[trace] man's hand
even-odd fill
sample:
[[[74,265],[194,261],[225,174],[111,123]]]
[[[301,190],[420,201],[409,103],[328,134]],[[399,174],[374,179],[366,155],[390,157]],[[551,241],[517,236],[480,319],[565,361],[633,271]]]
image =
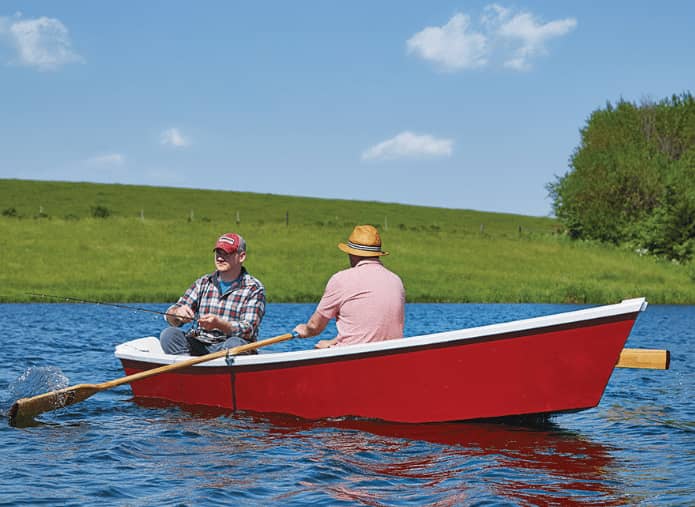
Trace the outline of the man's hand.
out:
[[[306,338],[310,336],[309,329],[308,331],[308,326],[305,324],[299,324],[294,328],[294,332],[298,334],[301,338]]]
[[[181,306],[177,306],[168,312],[167,313],[167,321],[174,326],[178,327],[193,320],[195,315],[192,309],[189,306],[183,305]]]
[[[333,338],[335,339],[327,340],[322,340],[318,341],[315,345],[315,348],[319,349],[332,347],[337,342],[337,338]]]
[[[226,334],[229,330],[229,326],[227,321],[216,315],[212,314],[206,314],[199,317],[198,322],[201,328],[207,331],[218,330]]]

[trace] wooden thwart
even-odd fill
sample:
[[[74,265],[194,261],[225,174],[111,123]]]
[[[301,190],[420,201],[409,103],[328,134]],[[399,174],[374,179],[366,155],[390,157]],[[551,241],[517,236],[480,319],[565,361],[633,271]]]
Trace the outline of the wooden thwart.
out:
[[[669,369],[670,365],[670,351],[666,350],[650,349],[636,349],[624,348],[621,353],[616,367],[631,368],[662,369],[662,370]]]
[[[80,384],[28,398],[19,399],[13,404],[9,412],[10,424],[14,426],[28,424],[36,415],[78,403],[98,392],[163,373],[179,370],[194,365],[223,357],[236,355],[290,339],[296,336],[293,332],[264,340],[239,346],[228,350],[224,350],[159,367],[98,384]]]

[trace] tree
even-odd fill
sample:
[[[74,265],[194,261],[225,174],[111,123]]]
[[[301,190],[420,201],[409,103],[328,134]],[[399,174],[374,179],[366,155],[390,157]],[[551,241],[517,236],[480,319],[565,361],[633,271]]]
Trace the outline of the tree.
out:
[[[570,171],[547,185],[555,214],[565,227],[570,237],[592,239],[615,243],[633,243],[654,253],[681,260],[689,259],[693,255],[695,236],[695,99],[688,93],[655,103],[646,101],[638,105],[621,100],[614,106],[608,103],[605,109],[594,110],[581,132],[581,142],[570,158]]]

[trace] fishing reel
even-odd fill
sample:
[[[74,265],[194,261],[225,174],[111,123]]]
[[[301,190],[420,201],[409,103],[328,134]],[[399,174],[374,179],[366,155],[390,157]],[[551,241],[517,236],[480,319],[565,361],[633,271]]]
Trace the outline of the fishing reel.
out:
[[[209,331],[204,330],[198,327],[193,327],[184,334],[187,339],[193,339],[198,341],[204,344],[209,345],[222,342],[226,339],[225,335],[219,331],[215,330]]]

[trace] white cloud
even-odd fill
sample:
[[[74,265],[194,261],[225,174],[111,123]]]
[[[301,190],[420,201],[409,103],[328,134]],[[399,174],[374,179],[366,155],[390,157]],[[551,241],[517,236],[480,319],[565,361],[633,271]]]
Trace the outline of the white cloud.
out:
[[[72,50],[71,43],[68,30],[59,19],[43,17],[23,20],[20,13],[11,18],[0,17],[0,36],[7,40],[17,51],[17,64],[36,68],[41,71],[47,71],[58,70],[61,66],[71,63],[81,63],[85,60]]]
[[[375,160],[382,159],[387,160],[401,158],[428,157],[449,156],[452,154],[453,146],[453,140],[447,139],[438,139],[429,135],[419,135],[409,131],[405,131],[390,139],[375,145],[364,151],[362,155],[362,160]]]
[[[552,39],[566,35],[576,27],[577,21],[573,18],[566,18],[543,23],[531,12],[519,12],[494,4],[486,6],[478,27],[473,26],[469,14],[457,13],[442,27],[427,27],[410,38],[406,43],[408,52],[441,66],[447,70],[453,71],[484,67],[489,64],[498,64],[516,70],[530,70],[533,58],[547,53],[547,43]]]
[[[496,20],[498,24],[496,34],[502,39],[507,39],[520,45],[514,50],[513,56],[505,61],[505,66],[519,70],[528,70],[531,65],[529,60],[534,56],[547,53],[546,42],[552,39],[565,35],[576,27],[577,21],[573,18],[567,18],[546,23],[539,22],[532,13],[524,12],[514,15],[507,10],[500,11]]]
[[[122,154],[118,153],[108,153],[94,156],[85,160],[85,164],[89,166],[96,167],[103,167],[122,166],[125,162],[125,158]]]
[[[167,146],[171,146],[179,148],[184,148],[190,146],[191,143],[190,140],[183,135],[178,128],[171,128],[162,132],[160,136],[160,143]]]
[[[486,37],[478,32],[469,30],[470,19],[467,15],[459,13],[453,16],[448,23],[440,27],[428,27],[412,36],[407,42],[408,53],[414,53],[424,59],[432,61],[440,65],[446,70],[455,70],[480,67],[487,63],[486,55],[488,51]]]

